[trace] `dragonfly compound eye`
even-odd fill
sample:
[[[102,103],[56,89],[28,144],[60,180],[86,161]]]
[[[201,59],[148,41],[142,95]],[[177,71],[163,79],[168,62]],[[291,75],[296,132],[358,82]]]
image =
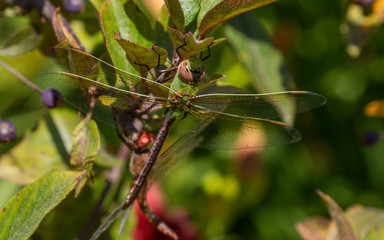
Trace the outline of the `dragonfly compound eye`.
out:
[[[188,63],[187,61],[183,61],[180,65],[179,69],[179,73],[182,80],[185,82],[194,84],[199,82],[204,78],[205,74],[204,67],[202,66],[199,68],[191,68]]]

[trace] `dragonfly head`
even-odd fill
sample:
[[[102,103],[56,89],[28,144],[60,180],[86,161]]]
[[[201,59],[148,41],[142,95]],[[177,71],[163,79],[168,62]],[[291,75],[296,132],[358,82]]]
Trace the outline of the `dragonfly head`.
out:
[[[204,78],[205,74],[204,66],[202,65],[202,61],[196,57],[191,57],[185,60],[180,63],[178,71],[181,78],[184,82],[191,84],[195,84],[199,82]]]

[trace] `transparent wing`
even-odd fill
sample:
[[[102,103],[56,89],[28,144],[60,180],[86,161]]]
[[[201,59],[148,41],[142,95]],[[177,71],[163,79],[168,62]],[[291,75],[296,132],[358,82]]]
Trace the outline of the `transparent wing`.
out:
[[[196,105],[206,109],[218,112],[222,111],[225,113],[247,117],[262,118],[273,119],[286,114],[294,114],[300,112],[304,112],[319,107],[326,103],[326,98],[318,94],[304,91],[289,91],[287,92],[260,94],[206,94],[197,96]],[[283,111],[281,110],[289,110],[290,111]]]
[[[132,115],[134,110],[139,108],[145,104],[149,104],[163,106],[167,100],[159,97],[155,97],[148,95],[144,95],[121,88],[112,87],[100,82],[77,75],[68,73],[58,72],[44,72],[38,74],[34,81],[36,85],[43,89],[50,88],[56,88],[62,95],[64,100],[84,113],[88,112],[90,101],[88,91],[93,86],[95,95],[100,101],[97,101],[92,116],[97,120],[105,123],[115,128],[115,122],[110,109],[112,107],[116,109],[120,109],[128,115]],[[133,116],[125,116],[129,118]],[[124,116],[120,116],[122,119]]]
[[[90,240],[94,240],[99,239],[99,238],[112,224],[115,220],[123,216],[124,213],[124,219],[122,219],[121,226],[119,232],[119,236],[123,230],[124,227],[126,222],[126,217],[129,215],[133,205],[132,205],[128,208],[125,210],[122,209],[125,201],[123,201],[107,216],[93,234],[90,239]]]
[[[148,177],[148,187],[154,182],[160,179],[174,166],[181,160],[185,158],[193,149],[200,145],[203,140],[203,136],[200,136],[201,132],[209,125],[209,119],[200,123],[193,129],[186,134],[184,134],[171,144],[166,147],[167,141],[164,145]],[[190,121],[186,120],[186,121],[181,120],[179,123],[184,125],[186,124],[190,126]],[[174,127],[178,127],[177,125]]]
[[[50,50],[50,54],[59,60],[71,73],[99,82],[112,86],[140,94],[146,95],[150,95],[161,98],[167,98],[169,94],[173,92],[171,89],[161,84],[156,82],[125,71],[117,68],[110,64],[87,53],[81,50],[71,48],[55,47]]]
[[[211,149],[236,149],[255,148],[293,143],[299,141],[301,137],[300,133],[295,129],[290,127],[284,123],[265,119],[238,116],[220,112],[216,112],[211,110],[196,106],[191,115],[195,118],[197,123],[203,119],[211,119],[211,124],[202,131],[203,140],[200,144],[201,147]]]

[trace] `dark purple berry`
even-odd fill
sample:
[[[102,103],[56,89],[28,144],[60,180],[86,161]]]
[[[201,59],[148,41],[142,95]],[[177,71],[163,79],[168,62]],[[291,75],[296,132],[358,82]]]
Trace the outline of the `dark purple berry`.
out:
[[[377,143],[380,138],[380,136],[379,132],[375,131],[368,131],[364,133],[361,138],[362,144],[366,146],[371,146]]]
[[[41,98],[42,102],[49,108],[54,108],[60,105],[62,101],[62,97],[60,92],[55,89],[47,89],[42,93]]]
[[[12,141],[16,138],[16,129],[15,125],[11,122],[7,120],[0,120],[0,142],[3,143],[8,143]]]
[[[85,8],[85,5],[84,0],[64,0],[64,7],[68,12],[73,13],[78,13],[82,12]]]

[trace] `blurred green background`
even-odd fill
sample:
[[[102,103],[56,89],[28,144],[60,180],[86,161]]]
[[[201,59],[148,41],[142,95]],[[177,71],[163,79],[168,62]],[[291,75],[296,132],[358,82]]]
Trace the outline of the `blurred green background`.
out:
[[[366,117],[364,107],[371,101],[383,98],[384,88],[384,30],[381,25],[372,35],[358,58],[352,58],[346,53],[347,40],[340,30],[345,18],[345,1],[297,0],[284,0],[257,9],[233,19],[216,30],[213,36],[229,38],[225,43],[212,49],[212,56],[205,65],[207,73],[224,73],[228,76],[222,82],[241,87],[255,94],[260,86],[252,77],[252,73],[241,60],[257,52],[246,47],[235,48],[236,35],[230,30],[244,28],[245,33],[264,28],[272,44],[281,52],[285,62],[283,71],[287,81],[288,90],[306,90],[324,95],[328,100],[326,105],[313,111],[296,115],[295,126],[302,134],[302,141],[291,145],[233,152],[229,151],[211,151],[197,149],[172,170],[161,182],[162,195],[166,203],[163,212],[174,212],[178,209],[186,210],[201,239],[300,239],[295,227],[297,222],[314,215],[327,216],[327,209],[315,191],[319,189],[334,198],[343,209],[354,204],[384,208],[384,142],[380,141],[371,147],[364,146],[361,141],[362,134],[368,130],[383,131],[383,118]],[[24,115],[44,108],[40,101],[40,96],[6,70],[0,66],[0,111],[2,118],[15,121],[19,139],[25,130],[34,126],[34,122]],[[39,72],[50,68],[52,64],[38,49],[26,55],[13,58],[0,56],[3,60],[27,77],[32,79]],[[6,202],[21,187],[6,180],[0,180],[0,206],[4,206]],[[68,17],[98,24],[95,12]],[[96,202],[98,190],[92,195],[89,191],[83,192],[79,201],[65,200],[77,204],[87,200],[87,193],[93,196],[91,202]],[[272,61],[267,53],[261,63],[267,68]],[[118,141],[114,135],[109,147],[116,150]],[[89,189],[101,189],[97,180]],[[13,145],[1,145],[3,153]],[[82,33],[84,28],[80,26],[74,30]],[[103,43],[100,34],[96,43]],[[256,18],[257,22],[244,22]],[[87,42],[88,46],[97,44]]]

